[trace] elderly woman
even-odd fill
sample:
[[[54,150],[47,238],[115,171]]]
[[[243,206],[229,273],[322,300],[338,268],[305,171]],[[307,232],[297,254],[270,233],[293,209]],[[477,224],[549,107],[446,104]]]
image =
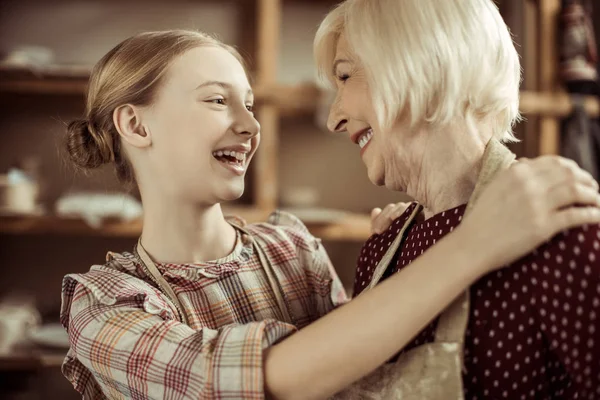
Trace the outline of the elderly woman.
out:
[[[509,32],[493,0],[448,1],[444,0],[346,0],[324,19],[315,38],[315,53],[320,72],[337,87],[337,96],[329,114],[328,129],[342,133],[359,146],[371,182],[394,191],[405,191],[416,200],[386,231],[370,238],[361,251],[356,274],[355,296],[407,266],[461,223],[461,219],[477,201],[480,190],[516,159],[503,143],[516,141],[511,129],[519,117],[520,62]],[[457,302],[421,331],[398,358],[414,358],[420,348],[440,341],[440,336],[458,345],[463,374],[457,390],[467,398],[521,399],[600,398],[600,227],[595,225],[566,230],[533,252],[508,267],[480,278]],[[503,203],[502,195],[496,200],[500,209]]]

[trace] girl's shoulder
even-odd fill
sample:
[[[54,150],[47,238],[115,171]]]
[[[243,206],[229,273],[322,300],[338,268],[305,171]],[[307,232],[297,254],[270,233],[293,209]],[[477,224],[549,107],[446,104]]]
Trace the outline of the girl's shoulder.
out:
[[[108,252],[105,263],[92,265],[88,272],[80,273],[74,273],[68,274],[63,278],[61,294],[62,299],[61,314],[61,320],[64,326],[68,325],[69,315],[74,311],[81,311],[80,308],[98,305],[111,306],[128,303],[135,304],[150,313],[160,315],[165,319],[177,319],[176,311],[170,305],[168,300],[150,280],[141,268],[134,255],[128,252],[120,253]],[[71,309],[76,303],[75,310]]]
[[[312,235],[308,228],[299,218],[292,214],[281,210],[277,210],[270,215],[266,222],[249,224],[244,227],[251,235],[270,247],[285,246],[293,246],[300,250],[310,251],[308,252],[319,250],[321,246],[321,240]]]

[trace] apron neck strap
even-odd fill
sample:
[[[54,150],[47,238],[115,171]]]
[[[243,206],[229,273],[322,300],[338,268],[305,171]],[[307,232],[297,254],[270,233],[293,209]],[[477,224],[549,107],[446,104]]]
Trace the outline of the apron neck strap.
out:
[[[158,285],[160,290],[168,297],[178,311],[181,319],[185,324],[189,324],[183,307],[175,293],[158,269],[155,263],[148,254],[141,242],[141,237],[138,241],[134,251],[145,268],[146,272],[149,274],[151,279]]]

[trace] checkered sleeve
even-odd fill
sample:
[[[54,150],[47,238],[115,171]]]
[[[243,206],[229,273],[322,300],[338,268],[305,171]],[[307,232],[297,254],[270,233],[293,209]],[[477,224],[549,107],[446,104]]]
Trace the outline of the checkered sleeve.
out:
[[[63,283],[63,306],[60,319],[68,332],[71,348],[62,371],[85,398],[136,399],[264,399],[263,350],[293,332],[295,328],[291,325],[273,320],[226,326],[218,329],[193,329],[177,321],[176,314],[163,299],[142,287],[135,287],[136,281],[122,283],[128,279],[111,281],[110,274],[103,273],[94,277],[93,271],[86,274],[66,277]]]

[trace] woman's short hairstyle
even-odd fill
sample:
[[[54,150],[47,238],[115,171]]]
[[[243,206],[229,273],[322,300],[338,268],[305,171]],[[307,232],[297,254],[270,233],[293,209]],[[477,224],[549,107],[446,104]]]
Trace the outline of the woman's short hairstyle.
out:
[[[321,24],[315,37],[314,50],[320,76],[334,84],[336,79],[332,70],[338,38],[344,34],[356,60],[365,69],[380,126],[389,128],[399,118],[407,118],[412,127],[424,124],[442,129],[445,125],[460,123],[476,129],[482,122],[492,127],[494,136],[503,142],[514,141],[513,127],[519,118],[519,89],[521,74],[519,58],[510,33],[500,14],[498,8],[492,0],[346,0],[329,13]]]

